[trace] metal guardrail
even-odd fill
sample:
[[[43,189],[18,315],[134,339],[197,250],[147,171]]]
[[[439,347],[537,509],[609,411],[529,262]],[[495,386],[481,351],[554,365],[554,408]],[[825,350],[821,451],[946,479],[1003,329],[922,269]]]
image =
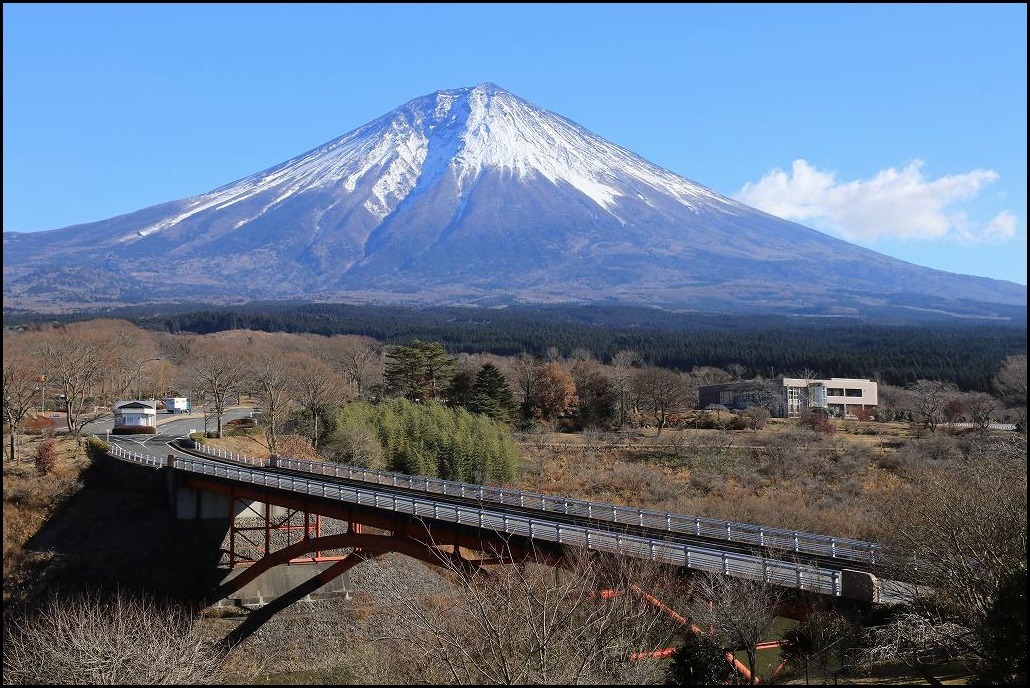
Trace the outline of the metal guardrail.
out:
[[[677,534],[720,539],[730,542],[785,550],[874,565],[881,547],[875,543],[729,521],[691,516],[494,487],[361,468],[334,463],[275,457],[270,460],[239,456],[221,449],[194,443],[194,448],[208,455],[251,464],[290,469],[452,496],[527,508],[610,522],[614,524],[641,526]]]
[[[625,534],[607,530],[507,514],[487,507],[471,508],[414,496],[410,497],[380,492],[371,487],[367,488],[270,473],[241,466],[208,463],[200,459],[174,457],[173,464],[175,468],[231,480],[408,514],[416,517],[431,518],[499,532],[623,555],[718,573],[746,577],[786,586],[837,596],[841,595],[841,572],[805,564],[745,555]]]
[[[155,468],[167,466],[195,473],[324,498],[389,510],[422,518],[431,518],[516,535],[717,573],[738,576],[839,597],[842,590],[841,571],[801,563],[740,554],[709,548],[626,534],[611,530],[559,523],[547,520],[513,515],[489,509],[489,499],[476,508],[439,502],[428,498],[400,496],[367,488],[270,473],[248,467],[212,463],[190,457],[170,457],[166,459],[133,452],[111,443],[108,453],[115,457]],[[380,472],[374,472],[386,476],[459,485],[465,484]],[[274,462],[246,456],[242,463],[264,468]],[[205,453],[227,459],[229,453],[209,447]],[[489,490],[485,486],[470,486]]]

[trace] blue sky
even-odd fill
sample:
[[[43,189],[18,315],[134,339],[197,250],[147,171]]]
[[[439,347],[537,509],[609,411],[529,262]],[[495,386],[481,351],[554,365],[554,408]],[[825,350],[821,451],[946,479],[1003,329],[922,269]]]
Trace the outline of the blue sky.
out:
[[[200,194],[304,153],[414,98],[438,90],[493,82],[538,106],[557,113],[667,169],[725,195],[903,260],[944,270],[1027,283],[1027,5],[1021,4],[630,5],[626,4],[6,4],[3,9],[3,230],[33,231],[101,220],[156,204]]]

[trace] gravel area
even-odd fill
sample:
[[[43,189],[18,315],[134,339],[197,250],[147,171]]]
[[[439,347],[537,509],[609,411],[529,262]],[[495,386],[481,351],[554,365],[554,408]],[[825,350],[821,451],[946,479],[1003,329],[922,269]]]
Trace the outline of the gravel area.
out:
[[[383,652],[383,639],[405,637],[407,626],[400,596],[445,593],[450,587],[438,571],[420,562],[398,554],[390,553],[362,563],[350,570],[351,595],[322,598],[312,602],[297,602],[276,615],[251,635],[232,652],[226,665],[225,678],[226,683],[268,681],[316,683],[391,684],[391,658]],[[206,619],[207,631],[214,637],[223,637],[244,619],[243,615]]]

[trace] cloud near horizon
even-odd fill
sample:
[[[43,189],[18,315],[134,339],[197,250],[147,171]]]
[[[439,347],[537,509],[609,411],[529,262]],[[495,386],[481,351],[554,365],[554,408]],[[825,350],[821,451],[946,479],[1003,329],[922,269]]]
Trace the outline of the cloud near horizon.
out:
[[[974,199],[985,186],[1000,178],[993,170],[976,170],[963,174],[944,176],[932,181],[923,177],[921,160],[915,160],[900,170],[892,167],[881,171],[870,180],[840,181],[833,172],[822,172],[800,159],[794,161],[790,173],[777,168],[767,173],[756,183],[747,182],[734,196],[736,200],[776,216],[812,226],[848,239],[870,243],[879,238],[919,240],[952,239],[969,245],[1015,239],[1018,224],[1016,216],[1008,210],[1002,211],[984,225],[971,222],[965,212],[949,209],[957,203]]]

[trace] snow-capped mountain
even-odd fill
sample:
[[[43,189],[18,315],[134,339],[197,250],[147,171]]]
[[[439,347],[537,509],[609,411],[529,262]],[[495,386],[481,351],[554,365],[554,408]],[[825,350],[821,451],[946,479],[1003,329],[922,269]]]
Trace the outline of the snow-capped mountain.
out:
[[[233,301],[288,298],[359,303],[480,304],[607,301],[709,310],[742,309],[850,313],[885,305],[984,314],[996,306],[1026,306],[1026,287],[1007,282],[950,274],[902,262],[752,209],[661,168],[559,116],[489,83],[422,96],[355,130],[284,163],[199,196],[166,203],[104,221],[37,233],[4,232],[4,307],[40,308],[60,303],[75,307],[178,300]]]

